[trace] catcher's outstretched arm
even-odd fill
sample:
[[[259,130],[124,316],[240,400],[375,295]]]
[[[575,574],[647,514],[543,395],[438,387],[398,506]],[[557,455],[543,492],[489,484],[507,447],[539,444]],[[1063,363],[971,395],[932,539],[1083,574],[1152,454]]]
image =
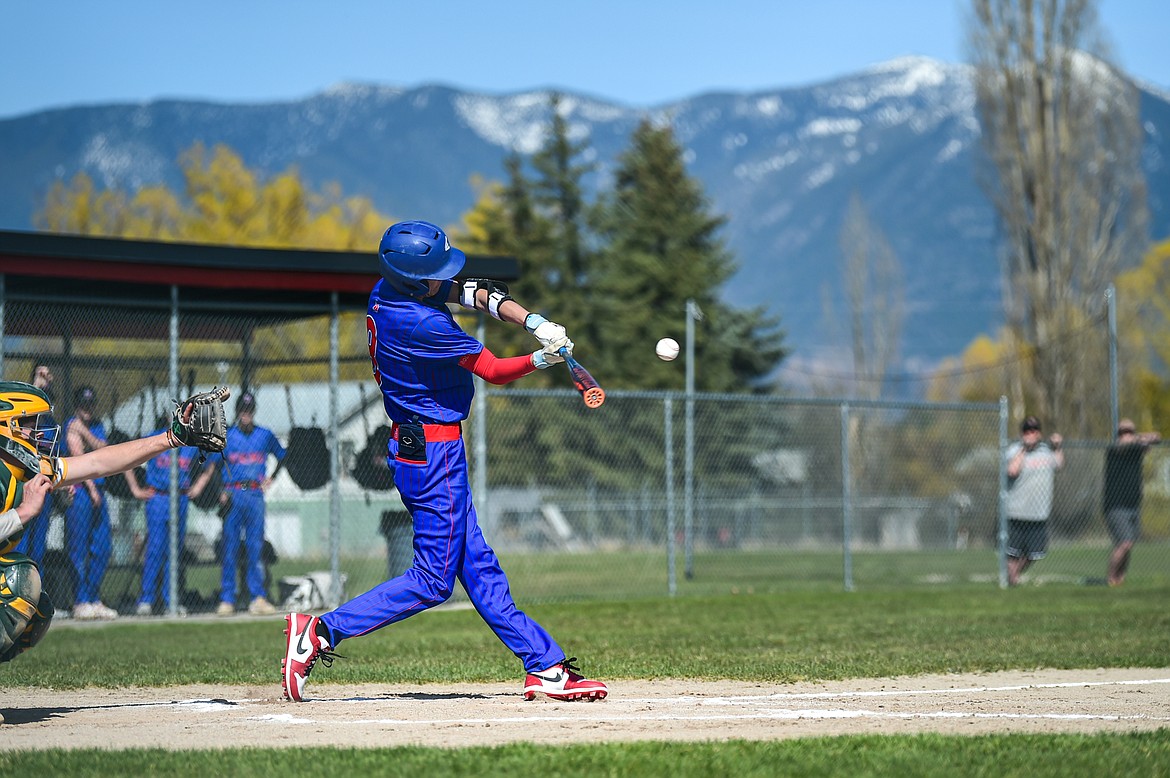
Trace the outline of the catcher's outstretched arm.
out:
[[[54,488],[58,489],[95,478],[105,477],[132,469],[171,448],[166,432],[157,435],[108,446],[77,456],[60,458],[57,462],[60,477],[55,481]],[[53,478],[53,474],[45,473]]]
[[[44,469],[57,488],[130,470],[171,448],[181,445],[194,445],[205,451],[223,451],[226,435],[226,426],[222,402],[230,395],[226,389],[216,389],[210,392],[199,393],[178,404],[169,429],[160,434],[105,447],[76,456],[43,460]]]

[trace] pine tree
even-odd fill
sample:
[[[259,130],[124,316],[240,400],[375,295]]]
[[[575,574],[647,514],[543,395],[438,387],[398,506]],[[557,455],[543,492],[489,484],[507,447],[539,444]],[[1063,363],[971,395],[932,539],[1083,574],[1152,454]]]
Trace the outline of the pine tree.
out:
[[[584,200],[582,178],[593,170],[592,164],[579,162],[590,145],[587,139],[572,141],[568,122],[561,110],[561,97],[554,92],[549,99],[550,122],[545,142],[531,160],[537,175],[531,184],[530,190],[536,218],[529,238],[533,240],[526,248],[533,249],[548,285],[545,297],[541,301],[549,317],[566,326],[573,338],[589,344],[593,334],[593,313],[580,291],[591,286],[590,257],[585,244],[585,215],[588,207]],[[540,227],[545,225],[548,229],[547,236]]]
[[[508,283],[509,292],[519,303],[533,311],[550,311],[549,318],[560,321],[552,312],[559,311],[553,286],[556,273],[549,270],[553,255],[551,222],[536,212],[532,196],[532,185],[523,174],[523,160],[513,153],[504,161],[509,178],[507,185],[496,182],[473,182],[478,190],[476,204],[463,217],[464,229],[453,233],[452,240],[467,253],[515,257],[519,266],[519,278]],[[497,356],[510,356],[535,350],[539,345],[528,332],[518,327],[490,325],[485,329],[485,343]],[[547,377],[536,376],[524,382],[528,388],[558,384]]]
[[[667,335],[684,342],[687,299],[693,299],[704,314],[696,329],[696,388],[709,391],[741,391],[749,388],[774,369],[785,354],[776,320],[765,316],[763,308],[736,310],[719,299],[720,289],[736,268],[718,233],[726,220],[710,213],[701,185],[686,172],[682,150],[668,125],[659,127],[646,120],[637,127],[628,150],[620,158],[613,191],[597,206],[592,219],[603,245],[591,291],[591,306],[605,326],[599,337],[604,355],[603,371],[614,385],[647,388],[680,388],[678,364],[659,362],[653,355],[653,344]]]

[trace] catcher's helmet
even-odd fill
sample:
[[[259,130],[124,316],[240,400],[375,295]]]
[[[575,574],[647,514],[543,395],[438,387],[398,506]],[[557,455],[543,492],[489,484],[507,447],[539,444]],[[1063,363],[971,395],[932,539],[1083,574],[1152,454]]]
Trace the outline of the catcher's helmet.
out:
[[[40,469],[41,455],[54,455],[59,439],[59,428],[52,416],[52,406],[45,392],[29,384],[21,382],[0,382],[0,456],[20,481],[30,480]]]
[[[452,246],[445,232],[434,224],[422,220],[396,223],[387,229],[380,242],[379,251],[381,275],[395,288],[408,295],[417,296],[427,291],[426,280],[444,280],[453,279],[466,263],[465,253]]]

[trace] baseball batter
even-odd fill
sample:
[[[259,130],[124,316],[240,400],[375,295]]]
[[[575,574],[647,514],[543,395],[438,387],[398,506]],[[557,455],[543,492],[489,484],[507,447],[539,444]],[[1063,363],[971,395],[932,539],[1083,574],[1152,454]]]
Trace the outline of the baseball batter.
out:
[[[387,453],[402,501],[413,517],[414,557],[411,569],[319,617],[294,612],[286,617],[286,653],[281,665],[284,697],[301,702],[306,679],[318,658],[329,667],[339,642],[377,630],[448,600],[458,580],[483,620],[523,664],[526,674],[523,697],[530,700],[541,694],[557,700],[602,699],[608,694],[606,684],[581,677],[573,662],[542,627],[517,608],[497,558],[481,532],[471,497],[461,423],[468,416],[473,394],[473,374],[495,384],[507,383],[563,360],[558,353],[563,346],[571,355],[573,344],[561,326],[530,312],[511,298],[505,285],[482,279],[453,282],[467,259],[440,228],[425,221],[392,224],[379,246],[381,280],[371,292],[366,325],[374,378],[381,390],[393,431]],[[501,359],[459,328],[447,307],[448,301],[487,313],[502,321],[524,326],[542,345],[534,353]]]

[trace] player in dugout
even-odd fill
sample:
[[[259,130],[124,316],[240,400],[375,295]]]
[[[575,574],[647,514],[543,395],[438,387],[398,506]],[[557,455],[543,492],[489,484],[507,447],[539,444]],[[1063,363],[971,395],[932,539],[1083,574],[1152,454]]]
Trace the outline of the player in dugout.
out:
[[[169,427],[158,434],[96,449],[76,456],[58,456],[59,428],[53,418],[53,407],[45,391],[24,382],[0,382],[0,497],[0,663],[8,661],[37,644],[49,628],[55,608],[42,588],[39,567],[27,555],[14,551],[27,525],[38,518],[49,490],[62,489],[84,481],[129,470],[173,448],[192,444],[209,451],[222,450],[222,442],[208,443],[191,425],[202,416],[196,412],[198,403],[220,403],[217,411],[219,422],[213,436],[220,442],[224,434],[221,398],[200,393],[178,405]]]
[[[412,518],[414,558],[409,570],[319,617],[295,612],[286,616],[286,652],[281,666],[284,697],[301,702],[305,683],[316,661],[331,665],[339,642],[375,631],[447,601],[457,581],[462,584],[476,610],[501,641],[519,658],[526,672],[522,696],[529,701],[540,694],[556,700],[603,700],[609,691],[604,683],[585,678],[549,633],[516,606],[500,563],[481,531],[472,501],[461,423],[469,414],[474,389],[473,374],[500,385],[562,361],[561,348],[571,355],[573,345],[562,326],[529,311],[511,298],[505,285],[482,278],[453,282],[467,260],[438,226],[421,220],[393,224],[382,237],[379,250],[381,276],[370,295],[366,323],[374,377],[383,394],[385,410],[393,425],[387,460],[393,469],[395,485]],[[447,303],[487,313],[498,320],[525,327],[542,346],[531,354],[500,359],[456,324]]]

